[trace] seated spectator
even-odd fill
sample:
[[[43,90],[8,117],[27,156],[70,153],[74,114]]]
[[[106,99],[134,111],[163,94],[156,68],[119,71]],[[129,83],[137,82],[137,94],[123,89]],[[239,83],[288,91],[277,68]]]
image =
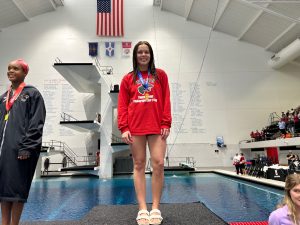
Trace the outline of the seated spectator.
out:
[[[276,210],[271,213],[269,217],[268,225],[284,225],[282,224],[291,225],[299,225],[300,217],[300,204],[298,198],[299,200],[300,194],[300,175],[298,174],[291,174],[287,176],[285,183],[285,196],[283,201],[282,204],[278,205]]]
[[[261,135],[259,131],[257,130],[256,129],[255,135],[255,139],[256,141],[260,141],[261,139]]]

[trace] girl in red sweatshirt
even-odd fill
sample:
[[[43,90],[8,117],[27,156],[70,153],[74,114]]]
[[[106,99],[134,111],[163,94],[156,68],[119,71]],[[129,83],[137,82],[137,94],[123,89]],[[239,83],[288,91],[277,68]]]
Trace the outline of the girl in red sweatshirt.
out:
[[[166,140],[169,135],[171,124],[171,119],[170,93],[167,74],[162,70],[155,68],[153,51],[151,45],[145,41],[140,41],[135,46],[133,52],[133,71],[124,76],[121,83],[118,104],[118,127],[122,134],[122,138],[125,143],[129,144],[132,153],[134,165],[134,183],[139,209],[137,220],[137,224],[161,224],[162,220],[161,213],[159,209],[160,200],[164,181],[164,160],[166,149]],[[152,193],[153,199],[152,210],[148,213],[146,202],[146,181],[145,176],[146,154],[146,148],[147,142],[149,147],[152,166],[153,170],[152,175]]]

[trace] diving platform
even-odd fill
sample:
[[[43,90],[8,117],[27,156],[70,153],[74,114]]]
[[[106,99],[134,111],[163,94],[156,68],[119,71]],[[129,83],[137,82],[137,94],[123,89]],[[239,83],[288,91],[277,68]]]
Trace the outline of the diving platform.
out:
[[[60,168],[59,171],[60,172],[72,172],[72,176],[79,175],[91,175],[98,176],[99,171],[99,167],[95,165],[83,165],[81,166],[76,166]]]
[[[99,132],[101,124],[99,122],[92,120],[85,120],[81,121],[60,121],[60,125],[62,125],[64,126],[80,132],[89,132],[87,131]]]
[[[250,142],[252,141],[246,142],[240,142],[239,147],[241,148],[239,149],[244,149],[261,148],[272,147],[277,146],[275,147],[292,146],[300,146],[300,137],[295,137],[293,138],[283,138],[272,140],[258,141]]]
[[[101,93],[101,83],[100,85],[101,76],[96,66],[92,63],[54,63],[53,67],[79,92],[82,93]]]

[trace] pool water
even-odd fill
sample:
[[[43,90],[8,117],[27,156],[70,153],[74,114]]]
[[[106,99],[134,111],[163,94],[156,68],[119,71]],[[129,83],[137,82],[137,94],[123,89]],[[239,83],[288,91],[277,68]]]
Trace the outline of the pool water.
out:
[[[212,173],[201,173],[190,175],[173,175],[165,177],[165,183],[161,203],[177,203],[202,202],[212,211],[227,222],[238,221],[260,221],[267,220],[270,213],[283,198],[283,190],[268,187]],[[42,221],[65,220],[76,220],[80,219],[92,209],[95,205],[114,205],[135,204],[137,203],[135,195],[132,176],[124,177],[103,180],[95,178],[52,178],[36,180],[32,183],[29,199],[25,206],[21,221]],[[150,175],[147,178],[147,202],[151,203],[151,184]]]

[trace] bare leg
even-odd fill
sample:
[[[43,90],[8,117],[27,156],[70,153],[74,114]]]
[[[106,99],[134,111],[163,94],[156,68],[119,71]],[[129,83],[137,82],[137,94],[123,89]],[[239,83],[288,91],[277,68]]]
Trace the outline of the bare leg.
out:
[[[14,203],[11,202],[1,202],[1,206],[2,218],[2,225],[10,225],[11,219],[12,204]]]
[[[18,225],[19,223],[22,212],[23,211],[24,203],[16,202],[14,202],[12,206],[12,220],[11,225]]]
[[[153,171],[152,176],[152,193],[153,199],[152,209],[159,209],[160,201],[161,198],[164,181],[164,160],[166,149],[166,140],[162,139],[161,135],[148,135],[147,138],[149,146]]]
[[[146,181],[145,176],[146,154],[146,136],[132,136],[133,140],[133,142],[130,146],[132,154],[134,167],[134,183],[136,195],[139,206],[139,210],[146,209],[147,209],[146,200]],[[140,221],[143,223],[149,222],[143,219]]]

